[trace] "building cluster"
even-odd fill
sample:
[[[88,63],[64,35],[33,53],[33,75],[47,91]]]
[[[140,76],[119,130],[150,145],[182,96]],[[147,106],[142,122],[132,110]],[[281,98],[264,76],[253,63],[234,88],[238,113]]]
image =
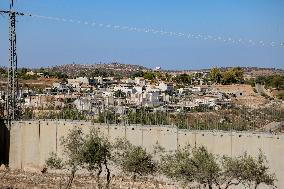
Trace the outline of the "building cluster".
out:
[[[231,105],[231,100],[230,96],[239,95],[237,90],[235,94],[227,94],[222,92],[210,85],[189,85],[182,88],[176,87],[178,83],[172,82],[167,82],[161,81],[153,83],[149,80],[142,78],[144,77],[126,78],[117,80],[112,77],[97,77],[91,78],[83,77],[79,77],[74,79],[69,79],[65,82],[59,83],[53,83],[52,87],[46,88],[40,93],[30,90],[25,90],[21,92],[24,107],[39,110],[51,109],[58,110],[71,105],[79,111],[84,112],[89,115],[96,115],[110,107],[115,109],[118,114],[122,114],[129,109],[146,108],[152,111],[183,112],[202,111],[217,110]]]

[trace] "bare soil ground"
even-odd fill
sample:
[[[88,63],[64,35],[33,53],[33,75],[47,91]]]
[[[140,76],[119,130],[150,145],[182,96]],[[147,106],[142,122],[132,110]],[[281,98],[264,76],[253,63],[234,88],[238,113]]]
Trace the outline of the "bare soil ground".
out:
[[[233,98],[233,102],[238,105],[241,105],[246,106],[250,108],[258,108],[262,107],[269,102],[269,101],[265,99],[265,98],[261,96],[252,95],[250,96],[241,97],[234,99]]]
[[[242,92],[244,96],[254,95],[256,93],[252,90],[254,89],[249,85],[243,84],[234,84],[230,85],[214,85],[214,89],[215,88],[220,91],[227,93],[233,93],[237,91]]]
[[[252,86],[244,84],[235,84],[233,85],[215,85],[214,88],[215,88],[219,91],[226,93],[233,93],[237,92],[237,91],[242,93],[242,96],[238,96],[238,97],[234,99],[234,103],[238,104],[239,105],[244,105],[248,106],[252,108],[258,108],[262,106],[268,102],[265,98],[260,95],[256,94],[253,90]]]
[[[19,83],[21,85],[31,87],[38,87],[40,88],[51,87],[54,82],[58,82],[59,80],[55,78],[39,78],[35,80],[21,80],[20,78]],[[1,78],[0,81],[0,86],[2,86],[6,85],[7,79],[5,78]]]
[[[14,171],[2,170],[0,173],[0,188],[7,189],[21,189],[32,188],[36,189],[47,188],[66,188],[68,180],[68,175],[64,174],[48,173],[40,174],[42,173],[34,173],[19,171]],[[133,184],[132,180],[128,177],[113,177],[110,187],[112,189],[144,189],[176,189],[181,187],[174,184],[168,184],[161,182],[157,182],[152,179],[139,179]],[[93,176],[87,175],[76,175],[73,183],[72,188],[97,188],[97,184]],[[101,178],[103,187],[105,184],[105,179]]]

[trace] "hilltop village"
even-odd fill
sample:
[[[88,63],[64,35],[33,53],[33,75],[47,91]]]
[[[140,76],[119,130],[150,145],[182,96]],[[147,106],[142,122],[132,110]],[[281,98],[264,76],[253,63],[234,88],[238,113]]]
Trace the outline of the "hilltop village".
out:
[[[283,74],[280,70],[249,68],[213,68],[208,70],[190,71],[165,71],[160,68],[150,69],[138,66],[113,63],[109,64],[81,65],[73,64],[51,68],[31,69],[22,68],[19,72],[20,86],[20,98],[22,114],[22,119],[68,119],[91,120],[95,122],[113,124],[175,125],[182,129],[216,129],[227,130],[232,129],[241,130],[282,131],[284,114],[283,105],[284,92],[283,94],[284,80]],[[1,68],[2,87],[1,94],[1,107],[5,106],[5,69]]]

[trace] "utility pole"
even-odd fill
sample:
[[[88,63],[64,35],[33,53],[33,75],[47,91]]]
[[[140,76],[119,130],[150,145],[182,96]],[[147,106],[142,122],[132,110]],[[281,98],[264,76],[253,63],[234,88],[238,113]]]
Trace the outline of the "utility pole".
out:
[[[10,5],[10,9],[7,11],[0,10],[1,15],[2,14],[6,14],[8,15],[9,23],[9,58],[8,71],[7,88],[6,109],[6,116],[8,121],[12,120],[16,120],[19,119],[20,115],[20,109],[18,101],[19,89],[18,83],[17,64],[16,42],[16,16],[23,16],[26,14],[17,12],[14,11],[14,0],[11,0]]]

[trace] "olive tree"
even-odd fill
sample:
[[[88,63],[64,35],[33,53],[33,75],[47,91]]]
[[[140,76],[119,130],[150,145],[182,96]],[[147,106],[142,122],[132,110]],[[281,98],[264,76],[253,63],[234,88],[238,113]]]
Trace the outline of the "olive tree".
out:
[[[63,147],[64,157],[63,159],[59,158],[53,152],[46,162],[48,167],[58,169],[66,168],[70,170],[71,174],[66,188],[70,188],[72,184],[76,171],[83,168],[87,168],[92,174],[96,172],[98,187],[100,188],[102,187],[100,183],[100,176],[102,172],[104,166],[107,173],[107,182],[106,187],[109,188],[111,177],[111,173],[109,167],[109,163],[111,160],[111,144],[107,139],[102,136],[100,136],[97,130],[93,129],[85,136],[80,128],[75,127],[74,129],[70,130],[66,137],[63,137],[61,143]]]
[[[168,177],[177,181],[181,181],[185,184],[188,184],[194,181],[193,168],[191,161],[191,152],[188,148],[178,149],[175,153],[170,153],[162,154],[161,157],[159,164],[160,172]]]
[[[70,170],[71,171],[71,175],[68,183],[67,188],[70,188],[72,184],[76,171],[79,169],[82,164],[82,147],[84,143],[83,134],[81,129],[76,127],[74,129],[70,130],[70,131],[67,136],[62,138],[61,144],[63,145],[63,151],[66,158],[66,162],[65,163]]]
[[[133,179],[133,184],[138,176],[144,176],[153,175],[157,170],[157,165],[153,158],[153,155],[149,153],[143,148],[139,146],[132,145],[129,141],[122,139],[116,141],[115,146],[115,154],[114,156],[116,164],[121,168],[124,173],[131,174]]]
[[[241,172],[242,170],[241,178],[246,185],[252,186],[256,189],[262,184],[275,187],[276,176],[272,173],[270,173],[269,168],[265,155],[261,152],[260,151],[258,157],[255,158],[249,155],[245,154],[239,158],[241,162]]]
[[[178,150],[173,153],[166,154],[161,157],[160,165],[162,172],[167,176],[178,181],[180,181],[186,184],[192,184],[193,182],[197,183],[201,185],[207,186],[210,188],[217,185],[221,170],[216,158],[212,153],[209,153],[205,147],[201,147],[192,149],[191,150],[189,146]]]
[[[220,177],[221,173],[221,169],[219,164],[215,155],[209,152],[206,148],[202,146],[203,147],[196,148],[192,150],[192,152],[191,163],[193,168],[194,180],[199,183],[201,184],[209,187],[209,189],[212,189],[214,185],[218,185],[218,181]]]
[[[245,184],[243,180],[243,168],[244,170],[243,164],[241,158],[231,157],[227,156],[223,156],[222,159],[222,174],[220,179],[219,180],[219,186],[223,186],[222,188],[224,189],[228,189],[230,187],[234,185],[236,186],[242,183],[243,184]],[[220,188],[222,187],[218,187]]]
[[[245,186],[257,188],[261,184],[271,186],[275,186],[276,179],[275,174],[271,174],[269,171],[269,167],[266,164],[266,158],[262,152],[259,152],[258,157],[254,158],[246,153],[244,155],[237,157],[233,157],[223,156],[222,161],[222,174],[219,185],[224,189],[226,189],[233,185],[237,185],[241,184]]]
[[[51,155],[46,161],[47,166],[58,169],[66,168],[66,169],[70,170],[71,174],[70,174],[68,183],[67,184],[66,188],[71,188],[75,175],[75,174],[81,167],[83,162],[82,157],[82,147],[84,143],[83,134],[81,129],[76,127],[69,131],[69,132],[66,137],[61,138],[61,144],[63,147],[63,153],[64,157],[62,159],[58,157],[53,153]]]
[[[192,148],[194,149],[187,148],[177,150],[173,153],[162,154],[160,160],[159,165],[161,173],[172,179],[188,184],[198,183],[198,184],[211,189],[214,187],[218,187],[220,189],[227,189],[234,185],[236,186],[241,184],[244,186],[257,188],[261,184],[271,186],[275,186],[275,180],[276,182],[275,174],[270,174],[265,156],[260,152],[257,158],[255,158],[246,154],[238,157],[232,157],[224,156],[221,158],[211,153],[204,147]]]
[[[98,131],[97,131],[93,129],[93,130],[90,131],[89,135],[87,135],[82,148],[82,158],[83,162],[87,169],[91,172],[96,172],[96,177],[98,185],[98,189],[102,187],[100,183],[100,176],[103,170],[103,166],[105,167],[107,174],[107,181],[106,188],[109,188],[109,186],[111,178],[111,173],[109,167],[109,163],[111,159],[111,145],[109,141],[105,138],[99,135]]]
[[[49,168],[54,169],[62,169],[64,167],[63,163],[63,159],[57,156],[57,153],[56,155],[53,151],[50,155],[50,157],[46,160],[46,164]]]

